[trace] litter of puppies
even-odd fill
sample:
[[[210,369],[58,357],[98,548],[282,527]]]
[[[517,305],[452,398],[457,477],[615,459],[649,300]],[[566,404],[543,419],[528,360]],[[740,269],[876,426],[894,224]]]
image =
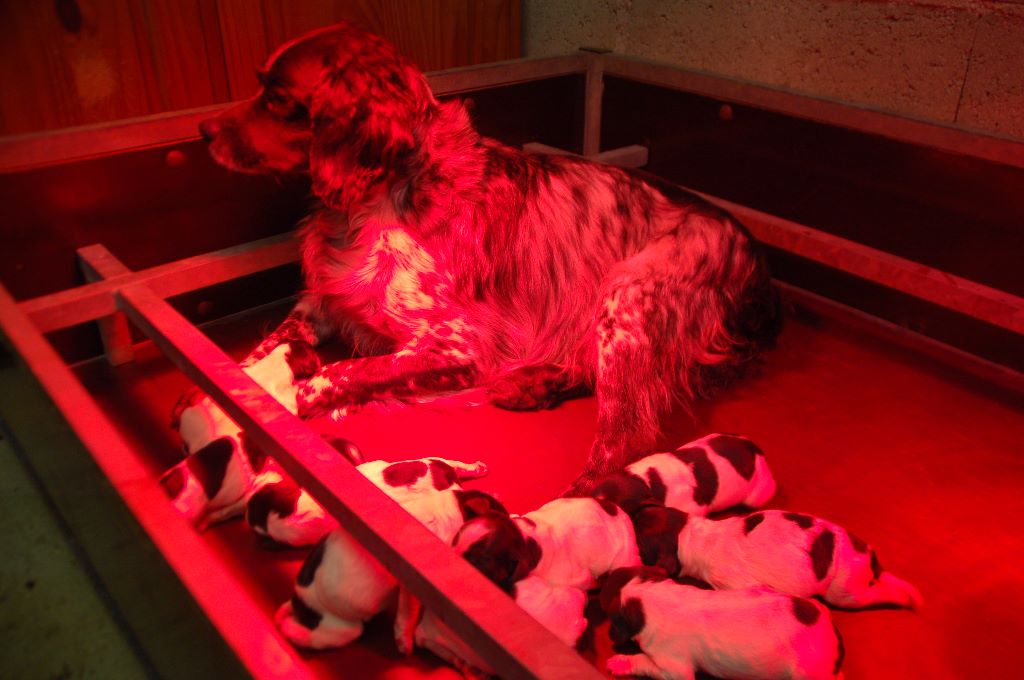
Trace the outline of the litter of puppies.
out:
[[[596,595],[616,648],[631,643],[633,654],[617,654],[606,660],[609,674],[691,679],[698,670],[726,678],[839,678],[845,648],[826,605],[850,609],[886,604],[916,610],[924,601],[915,587],[885,570],[872,546],[833,522],[797,512],[764,508],[776,491],[776,481],[761,450],[749,438],[713,433],[665,453],[653,453],[599,480],[589,498],[559,498],[523,515],[511,514],[490,494],[461,488],[460,481],[486,476],[486,466],[436,458],[358,463],[357,469],[569,646],[578,644],[590,623],[584,613],[589,598]],[[468,675],[493,675],[495,671],[433,612],[424,609],[369,553],[271,462],[249,454],[245,438],[200,400],[218,431],[189,436],[201,447],[165,475],[164,484],[174,502],[199,528],[242,512],[255,533],[294,547],[316,543],[297,575],[292,597],[281,605],[274,619],[287,639],[301,648],[327,649],[348,645],[362,634],[364,622],[398,605],[394,629],[397,648],[404,654],[418,647],[432,652]],[[335,446],[354,463],[363,459],[353,445],[340,440]],[[731,517],[706,516],[731,509]]]

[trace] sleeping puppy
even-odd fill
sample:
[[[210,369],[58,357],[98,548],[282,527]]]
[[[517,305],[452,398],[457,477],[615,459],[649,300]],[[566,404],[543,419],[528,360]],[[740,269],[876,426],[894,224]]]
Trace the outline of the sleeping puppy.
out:
[[[586,591],[576,585],[554,584],[536,572],[543,557],[543,549],[535,536],[526,534],[521,528],[524,517],[511,518],[501,513],[487,513],[468,521],[458,532],[452,542],[456,550],[480,572],[513,598],[519,606],[566,644],[574,647],[588,625],[585,616]],[[416,647],[428,649],[457,668],[466,676],[491,676],[495,673],[480,656],[431,611],[426,610],[415,629],[414,642]],[[583,499],[561,499],[556,505],[571,506],[592,506]],[[401,651],[411,651],[403,646],[401,636],[395,632]],[[573,580],[580,582],[588,577],[581,576]],[[526,523],[528,530],[537,528]]]
[[[374,557],[345,530],[339,527],[329,532],[308,556],[297,577],[293,597],[279,608],[275,620],[285,637],[298,647],[324,649],[344,646],[361,635],[365,621],[386,609],[396,597],[398,582]],[[393,463],[373,460],[356,468],[442,540],[448,543],[465,521],[487,512],[507,512],[496,500],[482,492],[462,490],[457,480],[486,475],[484,463],[468,464],[434,458]],[[400,608],[396,629],[408,627],[409,613]]]
[[[187,458],[163,474],[160,482],[176,509],[202,531],[210,524],[241,514],[247,498],[253,492],[256,476],[274,463],[259,451],[240,429],[212,399],[194,390],[176,404],[171,424],[179,433]],[[312,374],[320,364],[317,355],[309,343],[294,341],[278,346],[259,361],[245,368],[245,372],[269,394],[291,411],[295,412],[296,381]],[[354,462],[362,462],[357,449],[347,443],[341,451]]]
[[[626,513],[613,503],[589,498],[560,498],[546,504],[537,510],[515,517],[483,517],[467,523],[459,532],[454,543],[454,548],[479,570],[504,587],[529,574],[536,575],[553,585],[568,586],[584,590],[594,587],[600,577],[616,568],[640,565],[640,560],[632,523]]]
[[[644,503],[655,501],[691,514],[704,515],[739,505],[757,509],[768,502],[776,491],[776,483],[760,448],[746,437],[720,433],[706,436],[679,447],[671,453],[658,453],[647,456],[600,480],[590,495],[616,503],[629,514],[633,514]]]
[[[584,610],[586,603],[586,593],[578,588],[552,585],[537,576],[529,575],[512,583],[510,594],[518,605],[567,645],[574,647],[587,626]],[[442,619],[426,609],[415,630],[414,638],[416,647],[430,650],[469,677],[480,675],[489,677],[496,674],[485,661],[447,626]]]
[[[829,604],[849,609],[881,604],[892,604],[913,609],[921,607],[922,599],[916,588],[883,569],[874,550],[866,543],[831,522],[803,514],[774,510],[766,510],[728,519],[712,520],[656,505],[641,508],[634,516],[637,539],[643,564],[661,567],[671,576],[692,576],[720,589],[736,589],[764,586],[799,597],[819,596]]]
[[[328,532],[337,526],[337,522],[304,490],[279,467],[272,465],[255,478],[252,492],[245,501],[245,520],[254,532],[267,540],[270,546],[301,547],[315,544]],[[381,478],[382,471],[392,465],[384,461],[374,461],[363,463],[362,455],[354,445],[344,439],[324,436],[325,440],[346,456],[364,475],[373,479],[378,486],[390,482]],[[448,466],[458,471],[459,479],[485,475],[481,462],[471,467],[457,461],[445,461]],[[431,481],[427,480],[411,485],[409,493],[416,493],[421,486],[430,486]]]
[[[779,593],[765,588],[724,591],[706,590],[668,580],[660,570],[628,569],[611,573],[600,595],[601,606],[611,619],[610,635],[617,646],[634,639],[642,651],[637,654],[617,654],[607,660],[607,671],[616,676],[640,676],[670,680],[693,679],[698,670],[720,677],[741,680],[803,679],[812,680],[837,678],[844,654],[842,642],[826,608],[816,601]]]

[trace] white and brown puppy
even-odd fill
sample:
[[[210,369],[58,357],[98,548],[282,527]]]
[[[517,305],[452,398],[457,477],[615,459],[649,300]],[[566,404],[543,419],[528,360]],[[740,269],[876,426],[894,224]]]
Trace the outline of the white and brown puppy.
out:
[[[525,515],[510,517],[482,517],[467,523],[459,532],[454,542],[455,549],[482,572],[504,588],[504,578],[512,578],[511,583],[531,573],[553,585],[569,586],[585,590],[594,587],[600,577],[614,569],[640,565],[640,559],[632,523],[628,515],[612,502],[590,498],[558,498]]]
[[[655,501],[691,514],[704,515],[739,505],[757,509],[769,501],[776,491],[776,483],[760,448],[749,439],[736,435],[718,433],[711,434],[683,445],[671,452],[651,454],[600,480],[590,495],[612,501],[631,514],[646,502]]]
[[[210,524],[241,514],[247,499],[254,489],[255,478],[267,468],[269,459],[257,449],[241,430],[211,398],[194,390],[181,399],[175,407],[171,425],[178,431],[187,457],[164,474],[160,481],[175,507],[201,530]],[[295,381],[313,374],[319,365],[317,355],[309,343],[293,341],[279,346],[259,361],[244,369],[248,375],[291,412],[295,412]]]
[[[398,589],[398,582],[374,557],[345,530],[339,527],[329,532],[308,556],[297,577],[294,594],[277,612],[276,621],[284,636],[298,647],[322,649],[344,646],[361,635],[365,621],[386,609],[394,599]],[[501,504],[483,492],[462,490],[457,480],[486,475],[486,466],[479,462],[472,465],[434,458],[393,463],[373,461],[357,466],[360,471],[443,541],[448,543],[465,521],[483,513],[495,511],[505,512]]]
[[[641,509],[634,516],[637,539],[643,564],[661,567],[670,575],[695,577],[718,589],[737,589],[764,586],[799,597],[819,596],[829,604],[847,608],[858,608],[882,604],[889,604],[915,609],[922,605],[922,597],[915,587],[883,569],[874,550],[866,543],[836,524],[804,514],[775,510],[764,510],[747,515],[718,520],[688,515],[675,509],[652,505]]]
[[[517,581],[512,585],[510,594],[518,605],[567,645],[574,647],[587,626],[584,610],[586,603],[586,593],[578,588],[553,585],[536,576],[530,575]],[[494,671],[476,652],[472,647],[464,642],[438,617],[426,609],[415,630],[415,646],[431,651],[461,671],[465,676],[472,677],[479,675],[489,677],[495,675]]]
[[[668,580],[660,570],[634,570],[618,571],[609,576],[600,595],[600,603],[611,619],[610,633],[614,643],[623,644],[634,639],[642,651],[637,654],[617,654],[607,660],[607,670],[615,676],[639,676],[677,680],[692,679],[698,670],[718,676],[742,680],[800,679],[811,680],[838,678],[844,652],[842,642],[826,608],[816,601],[779,593],[766,588],[723,591],[706,590]]]
[[[245,520],[255,534],[267,540],[269,546],[301,547],[315,544],[338,524],[324,508],[277,465],[270,464],[253,480],[252,491],[245,500]],[[349,441],[331,436],[323,436],[325,440],[355,465],[365,464],[360,450]],[[380,462],[374,461],[375,465],[367,469],[375,469]]]

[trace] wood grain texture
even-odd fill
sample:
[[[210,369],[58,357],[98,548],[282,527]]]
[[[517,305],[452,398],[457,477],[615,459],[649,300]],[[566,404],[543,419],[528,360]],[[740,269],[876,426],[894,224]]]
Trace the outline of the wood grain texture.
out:
[[[148,58],[143,49],[143,37],[139,32],[140,15],[137,0],[58,0],[54,2],[0,2],[0,79],[4,84],[0,105],[0,134],[6,134],[56,128],[148,114],[158,111],[159,96],[148,74]]]
[[[47,2],[0,2],[0,75],[5,85],[0,102],[0,135],[55,129],[225,102],[251,96],[258,87],[254,72],[274,48],[315,28],[348,20],[393,41],[401,52],[424,70],[435,70],[520,57],[520,0],[54,0]]]
[[[223,49],[218,24],[212,28],[217,31],[216,40],[212,45],[207,41],[203,5],[209,5],[198,0],[148,0],[138,3],[145,19],[146,45],[153,64],[155,84],[160,94],[160,111],[192,108],[215,102],[227,100],[228,94],[223,77],[215,83],[210,67],[216,64],[223,71]],[[219,59],[211,59],[210,48]]]

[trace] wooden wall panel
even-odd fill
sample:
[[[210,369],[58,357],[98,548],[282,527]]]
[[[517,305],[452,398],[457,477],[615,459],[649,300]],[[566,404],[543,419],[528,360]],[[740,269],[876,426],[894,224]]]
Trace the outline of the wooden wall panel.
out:
[[[207,39],[207,30],[203,6],[211,4],[202,0],[136,0],[145,19],[147,44],[153,63],[156,83],[160,98],[160,111],[192,108],[227,100],[228,91],[224,74],[224,59],[219,24],[215,22],[209,29],[214,38],[212,45]],[[216,81],[212,76],[215,69],[222,75]]]
[[[260,4],[252,0],[217,0],[218,13],[223,44],[229,89],[230,99],[238,99],[250,96],[260,87],[255,75],[255,68],[263,62],[272,47],[268,44],[263,13]]]
[[[145,49],[145,31],[137,0],[52,0],[48,2],[24,2],[17,0],[1,0],[0,5],[0,79],[3,83],[0,105],[0,133],[12,133],[63,127],[148,114],[159,110],[159,97],[150,71],[151,65]]]
[[[400,51],[426,71],[520,57],[520,0],[47,0],[39,2],[0,0],[0,79],[5,83],[0,98],[0,136],[80,125],[207,105],[250,96],[258,87],[254,72],[276,46],[311,29],[344,20],[352,21],[395,42]]]

